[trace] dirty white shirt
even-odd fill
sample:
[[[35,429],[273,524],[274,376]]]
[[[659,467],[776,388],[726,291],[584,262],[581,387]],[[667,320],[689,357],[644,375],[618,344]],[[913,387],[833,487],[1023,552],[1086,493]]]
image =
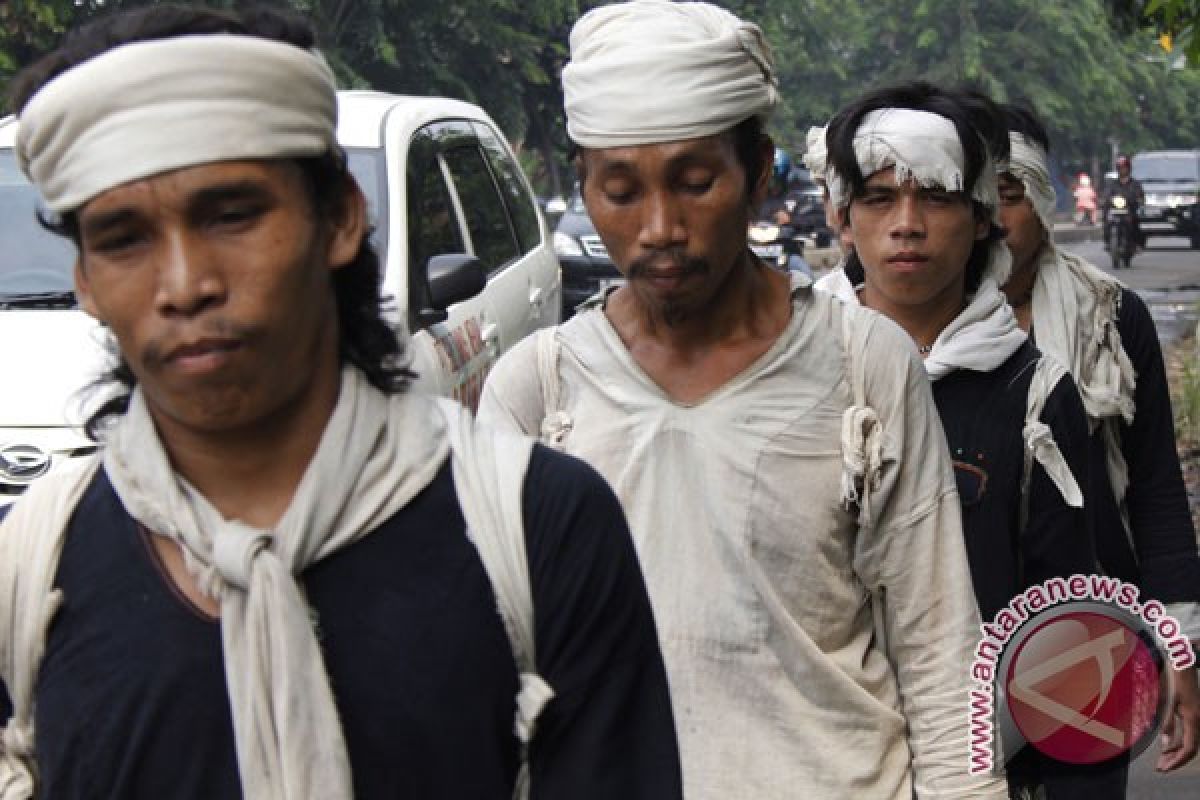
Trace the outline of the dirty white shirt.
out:
[[[870,330],[861,354],[867,397],[883,425],[883,469],[871,502],[873,520],[863,527],[840,504],[842,414],[852,402],[843,357],[837,299],[826,293],[798,287],[791,321],[774,346],[741,374],[693,406],[674,402],[639,368],[600,308],[585,311],[558,328],[561,408],[572,419],[564,450],[589,462],[609,481],[625,507],[647,581],[668,669],[684,770],[685,796],[692,800],[767,800],[789,798],[897,798],[1007,797],[1003,779],[968,776],[968,671],[979,622],[962,540],[959,506],[943,434],[924,371],[909,340],[893,323],[870,311],[851,309]],[[492,424],[538,434],[544,415],[535,337],[528,337],[498,362],[485,386],[479,417]]]

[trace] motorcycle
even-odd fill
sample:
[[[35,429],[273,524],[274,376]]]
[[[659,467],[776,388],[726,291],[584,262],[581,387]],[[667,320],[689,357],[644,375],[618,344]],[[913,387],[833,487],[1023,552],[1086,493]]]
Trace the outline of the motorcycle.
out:
[[[1136,244],[1133,226],[1132,210],[1123,196],[1115,195],[1109,201],[1105,216],[1105,227],[1104,240],[1111,256],[1113,269],[1131,268]]]
[[[770,220],[760,220],[750,224],[748,231],[748,241],[751,251],[768,265],[785,272],[801,272],[812,276],[811,269],[803,257],[805,241],[790,225],[780,225]]]

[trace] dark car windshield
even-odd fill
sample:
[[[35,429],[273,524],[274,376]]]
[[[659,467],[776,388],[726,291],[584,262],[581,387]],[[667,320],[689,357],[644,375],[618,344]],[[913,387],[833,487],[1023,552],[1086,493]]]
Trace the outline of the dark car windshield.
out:
[[[1179,156],[1143,155],[1135,156],[1132,160],[1132,170],[1134,178],[1143,182],[1200,182],[1200,155],[1188,154]]]
[[[38,221],[37,212],[42,206],[39,194],[18,169],[13,148],[0,148],[0,304],[10,305],[17,302],[30,305],[63,304],[63,296],[73,291],[73,267],[76,255],[75,247],[70,240],[47,231]],[[377,148],[347,150],[348,164],[366,196],[372,220],[376,226],[374,240],[381,253],[386,245],[386,209],[382,150]]]
[[[10,302],[14,299],[61,296],[72,291],[75,248],[69,240],[51,233],[39,224],[36,213],[41,204],[39,194],[17,168],[14,152],[10,147],[0,150],[0,302]]]

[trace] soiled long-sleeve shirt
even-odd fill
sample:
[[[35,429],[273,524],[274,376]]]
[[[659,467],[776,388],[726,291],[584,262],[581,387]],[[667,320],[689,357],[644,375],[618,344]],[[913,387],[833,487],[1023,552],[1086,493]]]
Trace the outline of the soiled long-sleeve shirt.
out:
[[[684,769],[685,796],[693,800],[816,798],[1007,797],[1003,779],[969,777],[967,739],[969,662],[979,635],[979,620],[963,545],[958,498],[943,433],[924,372],[908,339],[893,323],[867,310],[847,309],[825,292],[796,288],[792,320],[773,346],[742,373],[695,405],[676,404],[639,368],[600,308],[583,312],[558,329],[559,349],[554,375],[541,374],[537,338],[526,339],[498,362],[485,387],[479,416],[493,423],[537,434],[546,415],[542,378],[559,379],[559,420],[569,419],[564,449],[591,463],[614,487],[626,512],[648,585],[668,671]],[[850,313],[868,330],[852,356],[864,378],[865,396],[882,429],[879,483],[868,491],[866,524],[843,506],[843,415],[855,401],[842,342],[841,313]]]

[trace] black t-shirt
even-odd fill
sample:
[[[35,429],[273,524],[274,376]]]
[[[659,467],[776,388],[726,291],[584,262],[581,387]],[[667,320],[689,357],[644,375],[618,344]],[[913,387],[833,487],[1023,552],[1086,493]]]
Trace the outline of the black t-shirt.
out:
[[[342,723],[358,798],[510,798],[519,758],[513,725],[516,666],[482,563],[467,538],[448,461],[431,485],[372,534],[308,568],[302,575]],[[68,532],[56,580],[66,599],[50,630],[36,692],[36,746],[44,796],[56,798],[162,798],[206,800],[241,797],[218,623],[189,604],[167,579],[146,538],[101,473],[85,493]],[[536,798],[680,798],[678,757],[665,674],[639,567],[618,502],[595,472],[581,462],[539,447],[534,450],[522,497],[534,603],[538,669],[557,694],[541,715],[531,750],[532,795]]]
[[[1200,561],[1188,499],[1177,454],[1170,397],[1162,354],[1154,322],[1142,299],[1134,292],[1125,288],[1121,294],[1117,328],[1136,375],[1135,414],[1131,424],[1120,424],[1120,441],[1129,476],[1126,503],[1131,532],[1127,534],[1107,477],[1104,442],[1099,432],[1092,437],[1091,462],[1098,556],[1105,571],[1141,588],[1143,596],[1165,602],[1200,602]]]
[[[1028,519],[1023,529],[1020,524],[1021,494],[1024,463],[1024,429],[1028,393],[1039,352],[1027,341],[997,369],[986,373],[961,368],[933,383],[933,393],[951,452],[962,508],[964,534],[974,587],[983,620],[988,622],[1019,592],[1051,577],[1094,572],[1097,557],[1086,511],[1070,507],[1043,467],[1034,461],[1028,493]],[[1039,419],[1048,426],[1078,484],[1086,490],[1088,470],[1088,433],[1085,413],[1072,380],[1067,375],[1050,393]]]

